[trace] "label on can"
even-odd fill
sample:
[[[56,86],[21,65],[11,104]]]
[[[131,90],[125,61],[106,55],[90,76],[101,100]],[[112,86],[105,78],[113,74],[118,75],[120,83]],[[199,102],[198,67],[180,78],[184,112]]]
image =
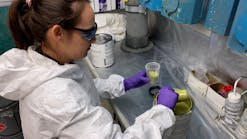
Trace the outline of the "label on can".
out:
[[[96,37],[96,41],[93,43],[91,45],[90,51],[92,64],[96,67],[107,67],[111,66],[114,62],[113,49],[113,43],[112,36],[108,34],[96,34],[95,39]]]
[[[107,11],[107,5],[106,0],[99,0],[99,10],[100,12],[104,12]]]

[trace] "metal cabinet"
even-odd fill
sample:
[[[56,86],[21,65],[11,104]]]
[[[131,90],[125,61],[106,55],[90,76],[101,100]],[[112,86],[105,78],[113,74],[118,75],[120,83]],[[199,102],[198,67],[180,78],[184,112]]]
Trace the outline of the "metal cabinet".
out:
[[[145,7],[151,10],[161,12],[162,15],[176,22],[180,23],[189,24],[193,24],[202,22],[205,17],[205,13],[207,5],[207,1],[209,0],[141,0],[141,4]]]
[[[229,34],[231,27],[236,11],[236,9],[238,5],[238,0],[211,0],[209,4],[209,6],[208,10],[205,24],[206,28],[221,35],[229,35]]]
[[[236,14],[231,31],[229,38],[228,45],[229,43],[230,48],[231,48],[236,51],[243,55],[247,56],[247,7],[247,0],[240,0],[237,10]]]

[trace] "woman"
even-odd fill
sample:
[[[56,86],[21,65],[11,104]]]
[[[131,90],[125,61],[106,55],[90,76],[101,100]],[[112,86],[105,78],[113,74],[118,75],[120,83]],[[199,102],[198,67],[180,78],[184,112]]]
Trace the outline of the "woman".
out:
[[[119,125],[113,123],[112,117],[108,111],[99,105],[99,96],[114,98],[123,95],[130,89],[139,87],[149,82],[145,71],[139,73],[129,78],[125,79],[119,75],[112,75],[107,79],[97,79],[93,80],[86,75],[84,71],[84,67],[77,65],[75,61],[85,57],[95,36],[97,25],[94,20],[94,14],[92,9],[88,0],[14,0],[10,7],[9,16],[9,23],[11,31],[17,47],[10,50],[3,54],[0,58],[0,95],[8,99],[15,100],[19,100],[21,121],[25,139],[48,139],[52,138],[67,139],[124,139],[134,138],[143,139],[160,138],[164,130],[174,124],[175,118],[171,109],[174,108],[178,96],[173,90],[166,87],[161,89],[159,98],[165,98],[158,102],[160,105],[155,106],[151,109],[138,117],[133,125],[126,129],[124,133],[121,132]]]

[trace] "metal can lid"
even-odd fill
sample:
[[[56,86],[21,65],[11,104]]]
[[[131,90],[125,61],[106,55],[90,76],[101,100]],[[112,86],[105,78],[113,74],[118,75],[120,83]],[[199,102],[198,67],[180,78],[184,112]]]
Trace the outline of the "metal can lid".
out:
[[[104,44],[112,40],[112,36],[110,34],[106,34],[102,33],[100,34],[96,34],[95,38],[97,39],[95,41],[94,44]]]

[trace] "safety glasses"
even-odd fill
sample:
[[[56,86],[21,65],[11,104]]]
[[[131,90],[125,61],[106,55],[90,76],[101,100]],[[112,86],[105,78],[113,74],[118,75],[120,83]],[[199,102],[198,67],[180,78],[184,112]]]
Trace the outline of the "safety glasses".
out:
[[[79,31],[82,37],[89,41],[90,41],[95,37],[97,29],[97,25],[98,24],[94,23],[93,27],[89,29],[82,29],[74,27],[70,28],[78,31]]]

